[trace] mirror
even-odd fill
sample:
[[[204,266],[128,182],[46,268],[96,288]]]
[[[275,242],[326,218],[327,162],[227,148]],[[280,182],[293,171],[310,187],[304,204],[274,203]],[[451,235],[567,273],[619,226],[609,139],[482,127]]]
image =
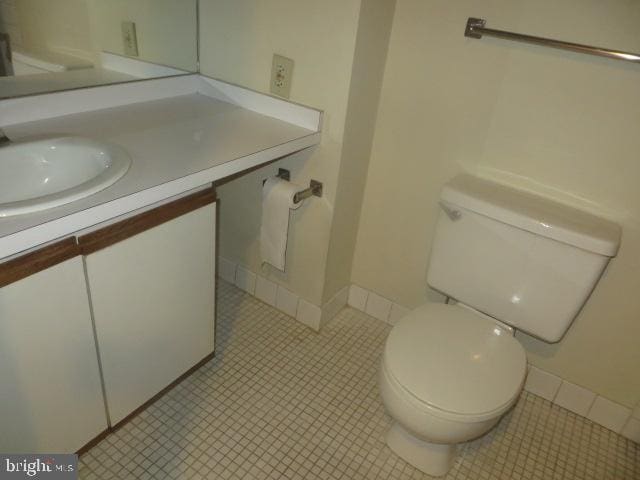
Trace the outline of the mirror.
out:
[[[0,99],[92,86],[102,85],[190,73],[198,71],[198,0],[0,0]]]

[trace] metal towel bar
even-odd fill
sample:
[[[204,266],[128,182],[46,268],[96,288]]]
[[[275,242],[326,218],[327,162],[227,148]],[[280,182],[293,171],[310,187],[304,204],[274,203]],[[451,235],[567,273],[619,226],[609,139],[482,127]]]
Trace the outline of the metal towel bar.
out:
[[[475,18],[468,18],[465,31],[465,37],[480,39],[484,35],[515,41],[528,43],[560,49],[581,53],[594,55],[633,62],[640,63],[640,54],[636,54],[620,51],[568,42],[529,35],[493,29],[485,27],[486,20]]]

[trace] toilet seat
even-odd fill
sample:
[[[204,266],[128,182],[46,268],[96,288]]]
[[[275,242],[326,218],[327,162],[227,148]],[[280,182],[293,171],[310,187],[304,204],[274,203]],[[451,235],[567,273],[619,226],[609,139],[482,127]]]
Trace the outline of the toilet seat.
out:
[[[428,303],[412,311],[392,329],[385,346],[383,367],[394,382],[407,395],[414,406],[420,406],[433,415],[457,421],[479,421],[499,415],[509,408],[522,388],[526,373],[526,356],[522,345],[496,323],[468,309],[444,304]]]

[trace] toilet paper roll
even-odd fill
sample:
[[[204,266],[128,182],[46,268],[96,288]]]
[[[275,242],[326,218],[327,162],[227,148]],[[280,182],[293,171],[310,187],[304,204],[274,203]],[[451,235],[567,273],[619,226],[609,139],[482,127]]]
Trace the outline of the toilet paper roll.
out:
[[[295,204],[293,200],[296,193],[305,188],[277,177],[273,177],[266,180],[263,186],[262,203],[262,220],[260,236],[260,253],[262,262],[270,264],[282,271],[285,271],[286,252],[290,210],[299,208],[303,202]]]

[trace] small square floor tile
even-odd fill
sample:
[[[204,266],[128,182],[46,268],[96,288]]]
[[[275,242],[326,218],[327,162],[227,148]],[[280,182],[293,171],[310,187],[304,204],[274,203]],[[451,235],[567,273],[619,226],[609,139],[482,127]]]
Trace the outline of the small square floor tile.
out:
[[[379,363],[390,325],[347,307],[317,333],[276,309],[223,281],[218,284],[215,357],[127,423],[80,457],[79,474],[80,479],[231,479],[362,480],[379,479],[412,480],[431,479],[396,456],[385,444],[384,437],[392,421],[383,408],[377,387]],[[457,459],[444,480],[640,480],[640,447],[634,442],[529,392],[523,392],[517,404],[489,434],[459,446]]]

